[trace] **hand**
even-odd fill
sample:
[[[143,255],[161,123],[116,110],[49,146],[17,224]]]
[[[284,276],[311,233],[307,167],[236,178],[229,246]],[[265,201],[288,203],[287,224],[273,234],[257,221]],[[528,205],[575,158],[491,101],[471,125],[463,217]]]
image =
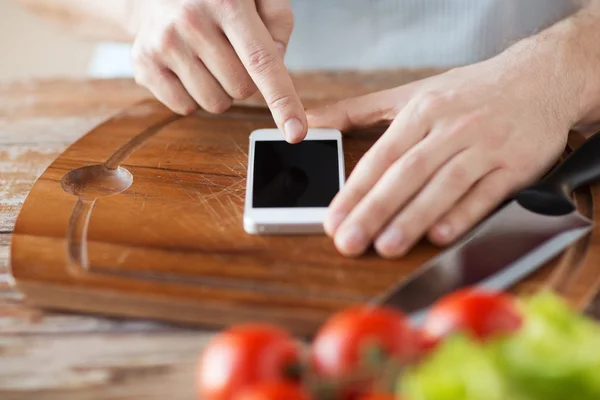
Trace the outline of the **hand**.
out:
[[[541,67],[522,71],[504,62],[495,60],[453,70],[406,86],[343,101],[331,106],[307,111],[309,126],[338,128],[343,131],[372,124],[392,121],[388,129],[359,162],[344,187],[331,203],[325,225],[326,232],[334,238],[336,247],[346,256],[361,255],[372,242],[380,255],[387,257],[403,256],[425,233],[436,244],[444,245],[453,242],[489,213],[507,196],[532,182],[550,168],[564,150],[568,132],[575,120],[562,89],[550,84]]]
[[[212,113],[219,113],[229,109],[233,99],[245,99],[254,94],[258,88],[264,97],[278,126],[289,142],[299,142],[304,138],[307,128],[305,112],[283,61],[283,55],[293,28],[293,17],[289,0],[153,0],[138,2],[131,25],[136,37],[134,43],[132,55],[136,81],[147,88],[161,101],[175,112],[186,115],[196,110],[199,106]]]

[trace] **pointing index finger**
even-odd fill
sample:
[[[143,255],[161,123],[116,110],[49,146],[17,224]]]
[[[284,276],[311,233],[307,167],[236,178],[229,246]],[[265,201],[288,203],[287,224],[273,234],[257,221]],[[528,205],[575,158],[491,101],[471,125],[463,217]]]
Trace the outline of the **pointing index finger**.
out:
[[[253,12],[239,12],[224,25],[224,32],[253,80],[265,99],[279,128],[284,134],[287,141],[293,143],[299,142],[305,137],[307,129],[306,114],[277,46],[255,9]]]

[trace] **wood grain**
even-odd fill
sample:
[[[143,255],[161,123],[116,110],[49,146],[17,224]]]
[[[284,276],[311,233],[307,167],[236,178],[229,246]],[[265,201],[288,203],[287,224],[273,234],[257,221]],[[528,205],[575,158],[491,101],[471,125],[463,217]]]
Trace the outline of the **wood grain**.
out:
[[[12,271],[18,287],[32,303],[49,307],[194,323],[218,328],[249,320],[258,320],[281,324],[297,334],[312,334],[331,313],[343,308],[368,301],[434,254],[437,250],[425,242],[401,260],[384,260],[373,253],[358,259],[349,259],[338,254],[329,238],[322,236],[249,236],[242,230],[242,222],[249,132],[274,126],[270,113],[264,108],[236,107],[221,115],[213,115],[201,111],[189,117],[179,118],[157,102],[145,102],[127,110],[94,130],[68,149],[45,172],[37,182],[24,205],[13,235]],[[382,133],[382,128],[347,135],[343,140],[348,172]]]
[[[0,234],[0,399],[7,399],[187,399],[193,398],[193,366],[198,353],[211,335],[211,331],[148,321],[98,317],[87,314],[63,313],[42,310],[29,304],[7,284],[8,248],[16,215],[33,184],[46,167],[72,143],[106,118],[147,97],[147,93],[128,80],[105,81],[29,81],[0,85],[0,177],[4,196],[0,196],[0,220],[3,224]],[[315,104],[393,86],[430,75],[436,71],[394,71],[374,74],[310,74],[295,77],[296,85],[307,104]],[[587,272],[580,276],[594,276],[596,285],[600,274],[596,273],[598,233],[596,228],[589,242],[570,259],[563,255],[557,262],[569,268],[576,266]],[[525,292],[539,289],[557,269],[550,265],[530,280],[519,285],[515,290]],[[596,185],[577,194],[578,202],[587,203],[598,195]],[[598,208],[592,203],[592,211],[598,221]],[[254,105],[262,103],[259,98],[249,102]]]
[[[130,80],[50,80],[0,83],[0,176],[2,192],[0,199],[0,220],[3,224],[0,233],[0,375],[0,399],[122,399],[126,398],[163,399],[189,399],[191,391],[189,384],[190,370],[178,366],[190,364],[196,357],[198,348],[209,334],[201,330],[184,329],[159,323],[106,318],[85,315],[44,311],[30,305],[8,285],[9,248],[14,222],[24,200],[35,181],[52,161],[71,144],[105,119],[147,97],[148,93]],[[300,74],[294,77],[297,89],[307,105],[358,95],[416,80],[440,72],[433,70],[402,71],[355,73]],[[157,353],[168,353],[182,345],[186,347],[180,362],[166,365],[157,358],[147,364],[163,369],[150,380],[142,379],[144,370],[136,361],[147,347],[139,341],[146,336],[151,344],[155,331],[164,336],[164,343],[155,349]],[[109,370],[116,365],[130,377],[126,382],[90,383],[81,366],[92,365]],[[70,375],[72,383],[67,385],[54,377]],[[94,346],[95,352],[79,352],[75,350]],[[70,357],[66,357],[66,348],[74,350]],[[251,104],[261,104],[260,99],[252,99]],[[20,367],[8,369],[16,362]],[[13,354],[10,360],[3,355]],[[111,357],[102,357],[106,351]]]

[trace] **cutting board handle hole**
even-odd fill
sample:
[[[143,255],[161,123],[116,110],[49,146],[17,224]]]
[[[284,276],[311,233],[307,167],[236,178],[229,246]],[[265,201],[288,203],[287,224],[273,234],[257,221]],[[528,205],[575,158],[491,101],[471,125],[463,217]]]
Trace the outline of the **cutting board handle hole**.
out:
[[[61,185],[64,191],[77,197],[83,200],[90,201],[103,197],[119,194],[129,188],[133,182],[133,175],[126,169],[122,167],[118,167],[114,169],[110,169],[101,164],[87,166],[73,170],[62,177],[61,181]]]

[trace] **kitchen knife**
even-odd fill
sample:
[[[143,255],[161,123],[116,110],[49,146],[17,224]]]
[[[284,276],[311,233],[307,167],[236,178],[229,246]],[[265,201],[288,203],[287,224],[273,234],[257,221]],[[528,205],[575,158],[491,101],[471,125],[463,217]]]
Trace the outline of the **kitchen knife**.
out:
[[[412,315],[413,319],[419,320],[426,308],[445,294],[467,286],[477,286],[497,290],[505,289],[527,276],[591,230],[593,223],[578,212],[570,197],[573,190],[600,178],[600,134],[596,134],[586,141],[553,171],[538,183],[518,193],[513,200],[482,223],[461,240],[420,267],[411,275],[382,295],[372,300],[376,304],[397,307]]]

